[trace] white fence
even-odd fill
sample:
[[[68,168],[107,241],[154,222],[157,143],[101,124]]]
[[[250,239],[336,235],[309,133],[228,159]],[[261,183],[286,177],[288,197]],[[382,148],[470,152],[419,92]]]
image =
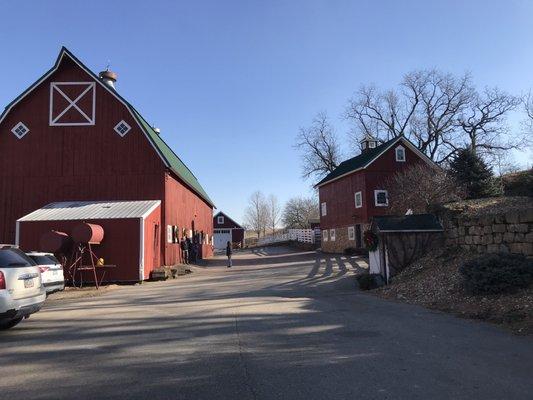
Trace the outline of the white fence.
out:
[[[259,239],[257,245],[263,245],[289,241],[296,241],[304,243],[315,243],[315,231],[311,229],[289,229],[287,233],[264,237]]]

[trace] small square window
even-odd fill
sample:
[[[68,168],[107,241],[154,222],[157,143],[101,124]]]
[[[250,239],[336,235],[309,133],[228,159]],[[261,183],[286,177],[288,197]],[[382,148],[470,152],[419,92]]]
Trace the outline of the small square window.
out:
[[[388,206],[388,192],[385,190],[376,190],[374,191],[375,197],[375,206],[382,207]]]
[[[327,214],[327,209],[326,202],[323,202],[321,205],[321,214],[322,216],[326,216]]]
[[[29,128],[28,128],[21,122],[20,122],[14,126],[11,130],[14,135],[19,139],[21,139],[29,132]]]
[[[350,241],[354,241],[355,239],[355,230],[354,226],[350,226],[349,228],[348,226],[348,238]]]
[[[355,207],[357,208],[361,208],[362,206],[362,192],[360,191],[355,193]]]
[[[376,146],[376,142],[374,141],[370,141],[369,144],[369,148],[375,148]]]
[[[399,162],[404,162],[406,161],[405,148],[404,148],[401,146],[400,146],[395,149],[396,161]]]
[[[329,232],[330,238],[331,241],[335,241],[335,238],[336,234],[335,229],[330,229],[330,234]]]
[[[220,224],[224,224],[224,216],[218,216],[217,219],[217,223]]]
[[[124,137],[131,129],[131,127],[123,120],[122,119],[114,128],[114,130],[122,137]]]

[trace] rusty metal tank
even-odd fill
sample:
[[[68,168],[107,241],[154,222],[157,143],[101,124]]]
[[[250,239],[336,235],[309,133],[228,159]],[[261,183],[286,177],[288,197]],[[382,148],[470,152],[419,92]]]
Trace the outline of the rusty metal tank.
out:
[[[74,227],[71,234],[73,240],[77,243],[83,243],[100,244],[104,237],[104,230],[102,226],[96,224],[84,223],[80,223]]]
[[[66,252],[68,248],[71,243],[71,239],[68,234],[63,232],[53,230],[45,233],[41,236],[40,241],[40,250],[45,252],[56,253]]]

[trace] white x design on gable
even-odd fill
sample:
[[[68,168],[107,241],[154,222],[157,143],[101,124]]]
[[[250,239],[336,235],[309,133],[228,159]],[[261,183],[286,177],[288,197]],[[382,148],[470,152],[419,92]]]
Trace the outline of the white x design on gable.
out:
[[[50,126],[72,126],[95,125],[95,82],[52,82],[50,86],[50,107],[49,122]],[[65,92],[76,93],[75,95],[65,93]]]

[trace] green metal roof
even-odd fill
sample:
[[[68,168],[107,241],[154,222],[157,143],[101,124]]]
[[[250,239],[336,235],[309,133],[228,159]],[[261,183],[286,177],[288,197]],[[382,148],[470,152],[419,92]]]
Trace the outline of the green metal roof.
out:
[[[103,87],[109,90],[127,106],[166,165],[171,170],[181,179],[194,191],[209,204],[214,207],[214,204],[191,171],[158,134],[153,129],[135,108],[116,91],[102,82],[99,77],[84,64],[71,52],[66,47],[62,47],[60,52],[53,67],[6,106],[0,117],[0,123],[13,106],[42,82],[52,73],[57,69],[64,54],[67,55],[98,82],[102,83]]]
[[[432,214],[411,214],[413,215],[393,216],[374,216],[371,223],[381,232],[439,232],[444,230],[440,222],[436,216]]]
[[[388,141],[372,149],[368,149],[359,155],[340,163],[336,169],[328,174],[328,175],[315,185],[315,187],[320,186],[328,182],[336,179],[346,174],[366,167],[371,162],[377,158],[396,143],[403,138],[403,136],[399,136]]]

